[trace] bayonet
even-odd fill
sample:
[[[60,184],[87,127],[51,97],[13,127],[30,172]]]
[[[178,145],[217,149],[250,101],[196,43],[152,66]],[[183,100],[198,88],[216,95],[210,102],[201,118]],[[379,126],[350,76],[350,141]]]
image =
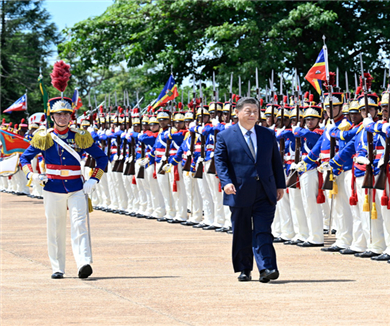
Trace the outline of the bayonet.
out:
[[[238,77],[239,83],[239,98],[241,98],[241,77],[240,76]]]
[[[250,97],[251,97],[251,90],[250,79],[248,82],[248,91],[247,96]]]

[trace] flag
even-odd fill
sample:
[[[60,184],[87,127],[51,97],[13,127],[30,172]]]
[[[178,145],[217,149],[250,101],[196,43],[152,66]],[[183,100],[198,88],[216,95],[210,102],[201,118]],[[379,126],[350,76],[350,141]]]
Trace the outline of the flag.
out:
[[[325,53],[324,49],[322,49],[318,56],[316,61],[315,63],[308,72],[305,77],[305,78],[308,82],[312,84],[312,85],[321,96],[322,90],[322,80],[326,80],[326,68],[325,57]]]
[[[83,105],[80,96],[79,98],[79,94],[78,89],[75,89],[72,99],[72,107],[74,110],[78,110]]]
[[[5,113],[10,113],[18,111],[26,111],[27,109],[27,95],[25,94],[16,101],[9,107],[4,111],[2,112]]]
[[[177,85],[172,75],[171,75],[169,79],[158,97],[154,105],[153,104],[153,109],[159,106],[160,105],[164,104],[171,100],[172,100],[178,96]]]
[[[21,136],[8,131],[2,130],[0,128],[0,139],[3,145],[2,150],[2,152],[6,155],[7,155],[15,153],[22,153],[30,146],[29,141]]]

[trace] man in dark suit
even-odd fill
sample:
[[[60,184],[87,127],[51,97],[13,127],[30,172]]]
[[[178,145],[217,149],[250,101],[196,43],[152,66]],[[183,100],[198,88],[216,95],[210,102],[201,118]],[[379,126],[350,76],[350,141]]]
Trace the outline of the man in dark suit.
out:
[[[286,188],[283,167],[274,132],[266,128],[256,125],[258,119],[259,105],[255,98],[241,98],[237,103],[235,111],[239,119],[238,123],[218,134],[215,152],[215,164],[224,192],[224,205],[230,206],[233,234],[233,247],[232,251],[234,272],[240,272],[239,281],[251,281],[251,272],[253,268],[253,255],[260,273],[260,282],[266,283],[279,277],[271,229],[277,201],[283,197],[283,189]]]

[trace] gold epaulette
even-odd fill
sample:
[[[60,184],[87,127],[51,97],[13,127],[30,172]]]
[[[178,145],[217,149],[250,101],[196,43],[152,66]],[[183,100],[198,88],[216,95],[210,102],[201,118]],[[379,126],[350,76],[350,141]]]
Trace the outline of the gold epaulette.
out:
[[[70,128],[71,131],[75,133],[75,142],[79,149],[86,149],[92,146],[94,142],[94,141],[91,135],[88,131],[79,129],[77,128]]]
[[[346,131],[350,130],[351,126],[350,122],[348,120],[344,119],[340,124],[338,127],[339,130],[342,131]]]
[[[185,140],[190,137],[190,133],[188,130],[187,133],[185,135],[184,140]]]
[[[51,147],[54,143],[49,131],[44,127],[41,127],[34,135],[30,143],[32,146],[43,151],[45,151]]]
[[[356,134],[360,133],[362,130],[363,129],[364,129],[363,123],[362,126],[361,124]]]

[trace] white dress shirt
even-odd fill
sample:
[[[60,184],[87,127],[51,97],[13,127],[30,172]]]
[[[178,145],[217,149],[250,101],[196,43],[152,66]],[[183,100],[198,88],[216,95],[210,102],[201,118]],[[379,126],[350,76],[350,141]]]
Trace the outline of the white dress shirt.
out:
[[[254,148],[254,150],[257,157],[257,138],[255,128],[254,126],[251,130],[250,128],[251,134],[250,138],[251,137]],[[238,123],[239,127],[244,137],[245,141],[247,141],[247,137],[246,132],[247,134],[248,130],[242,127],[239,121]]]

